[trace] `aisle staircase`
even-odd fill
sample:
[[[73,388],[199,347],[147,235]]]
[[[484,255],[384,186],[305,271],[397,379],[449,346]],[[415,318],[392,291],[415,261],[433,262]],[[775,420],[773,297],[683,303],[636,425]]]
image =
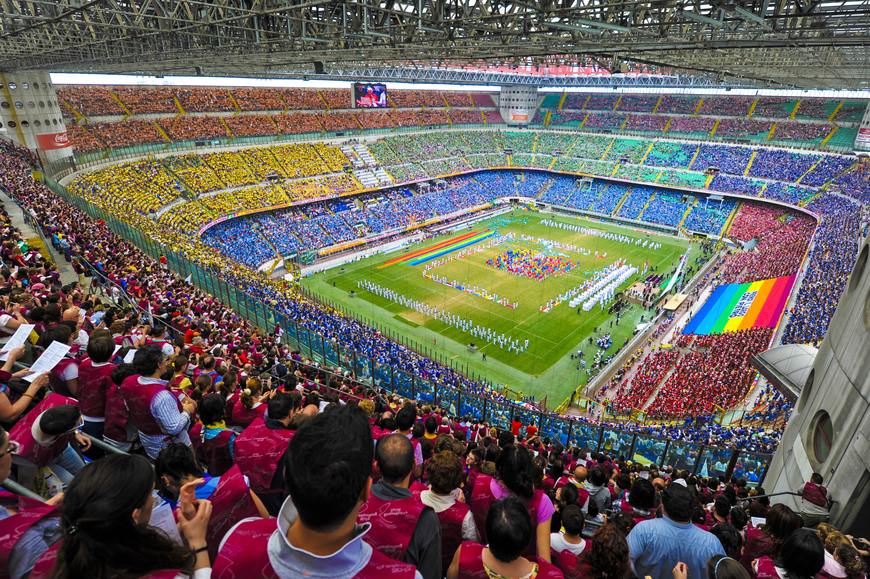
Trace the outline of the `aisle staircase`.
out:
[[[820,157],[812,166],[795,181],[795,184],[801,184],[802,180],[818,166],[821,161],[822,161],[823,157]]]
[[[843,107],[845,102],[841,100],[827,120],[831,122],[835,119],[837,115]]]
[[[108,89],[107,91],[111,98],[116,101],[118,105],[122,108],[126,116],[132,116],[132,113],[125,104],[120,98],[114,90]]]
[[[618,215],[621,208],[629,196],[632,190],[631,187],[628,187],[614,209],[611,213],[612,217]]]
[[[639,220],[643,218],[643,215],[651,203],[651,201],[656,197],[656,193],[654,190],[653,192],[648,198],[642,209],[638,215],[634,218]]]
[[[698,198],[696,196],[691,204],[689,204],[684,213],[677,227],[677,231],[681,230],[685,222],[688,218],[693,209],[699,204]]]
[[[757,155],[757,151],[753,150],[751,153],[750,157],[745,168],[743,172],[743,176],[748,176],[752,165]]]
[[[820,143],[822,145],[826,145],[839,130],[839,126],[835,125],[831,131]]]
[[[343,154],[350,160],[354,176],[358,179],[365,189],[373,189],[391,185],[393,181],[389,174],[382,168],[365,145],[362,143],[349,144],[345,143],[339,147]]]

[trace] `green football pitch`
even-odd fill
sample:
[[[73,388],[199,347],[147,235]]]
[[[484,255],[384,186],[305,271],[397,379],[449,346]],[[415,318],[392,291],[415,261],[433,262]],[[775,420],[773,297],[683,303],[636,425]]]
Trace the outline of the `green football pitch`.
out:
[[[648,321],[652,313],[633,303],[622,309],[619,324],[606,307],[594,306],[589,312],[569,305],[567,300],[543,313],[540,308],[620,260],[641,270],[618,287],[624,290],[641,277],[645,261],[651,273],[668,274],[676,268],[680,257],[688,248],[690,265],[700,252],[700,246],[683,239],[585,219],[519,209],[385,254],[376,255],[304,278],[301,282],[310,292],[421,351],[472,375],[540,399],[547,398],[548,405],[554,408],[589,378],[570,355],[580,348],[589,367],[598,348],[595,339],[609,332],[614,343],[603,355],[611,355],[630,338],[642,317]],[[509,252],[527,251],[530,256],[544,255],[570,265],[569,271],[536,280],[488,265],[487,261]],[[460,250],[411,266],[410,260],[387,265],[391,261],[467,233],[493,231],[494,235]],[[515,353],[435,317],[434,309],[503,335],[529,346],[523,352]],[[543,224],[547,220],[630,237],[629,243]],[[361,280],[396,293],[390,299],[360,286]],[[661,245],[654,249],[633,243],[637,238]],[[434,278],[472,290],[466,291],[437,282]],[[416,302],[415,306],[398,303],[400,296]],[[484,295],[497,295],[509,308]],[[469,342],[478,347],[470,352]]]

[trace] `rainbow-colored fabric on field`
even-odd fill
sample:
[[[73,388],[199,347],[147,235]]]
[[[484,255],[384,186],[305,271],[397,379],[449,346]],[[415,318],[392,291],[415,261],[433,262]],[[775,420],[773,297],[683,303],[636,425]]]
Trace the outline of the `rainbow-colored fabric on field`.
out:
[[[685,328],[682,334],[708,335],[725,333],[754,328],[775,328],[779,322],[795,280],[795,276],[787,276],[748,283],[730,284],[718,286]]]
[[[473,231],[438,243],[430,247],[424,248],[392,259],[378,266],[378,270],[397,263],[407,262],[410,265],[418,265],[427,261],[434,259],[477,243],[496,234],[496,232],[491,230]]]

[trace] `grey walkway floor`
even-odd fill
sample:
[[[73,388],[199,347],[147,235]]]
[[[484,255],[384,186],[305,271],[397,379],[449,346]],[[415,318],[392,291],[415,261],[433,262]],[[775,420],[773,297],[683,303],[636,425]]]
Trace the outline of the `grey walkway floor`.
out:
[[[12,224],[21,231],[25,238],[40,238],[39,233],[25,221],[23,211],[20,206],[16,203],[4,192],[0,190],[0,201],[10,217]],[[65,284],[79,280],[78,276],[75,272],[70,264],[48,243],[46,248],[60,273],[61,281]]]

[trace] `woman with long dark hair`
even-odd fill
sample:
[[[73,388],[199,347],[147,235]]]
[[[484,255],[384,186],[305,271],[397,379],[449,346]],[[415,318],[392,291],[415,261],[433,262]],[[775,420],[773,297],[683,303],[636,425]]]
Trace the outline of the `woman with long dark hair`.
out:
[[[553,579],[564,577],[562,572],[552,564],[539,558],[524,556],[527,546],[533,540],[535,527],[529,515],[527,506],[524,501],[514,497],[509,497],[492,503],[488,511],[484,527],[488,543],[463,542],[456,551],[446,573],[447,579],[484,579],[496,577],[507,579],[524,579],[528,578]]]
[[[187,504],[190,515],[179,515],[178,528],[187,545],[179,545],[149,524],[154,498],[155,475],[151,465],[144,457],[133,455],[113,455],[89,464],[75,477],[64,496],[61,521],[64,537],[59,548],[53,547],[36,565],[30,578],[51,577],[61,579],[88,577],[94,579],[146,577],[187,577],[202,569],[201,575],[207,577],[210,572],[206,531],[211,514],[211,502],[201,499]]]
[[[555,510],[551,500],[543,491],[535,488],[535,475],[531,455],[526,448],[516,445],[510,445],[502,450],[496,462],[497,477],[480,474],[475,480],[471,495],[471,508],[478,529],[482,531],[482,542],[486,543],[488,539],[485,535],[486,519],[490,506],[494,501],[511,496],[519,498],[526,506],[533,525],[533,531],[525,552],[527,556],[536,556],[543,561],[550,562],[550,520]]]

